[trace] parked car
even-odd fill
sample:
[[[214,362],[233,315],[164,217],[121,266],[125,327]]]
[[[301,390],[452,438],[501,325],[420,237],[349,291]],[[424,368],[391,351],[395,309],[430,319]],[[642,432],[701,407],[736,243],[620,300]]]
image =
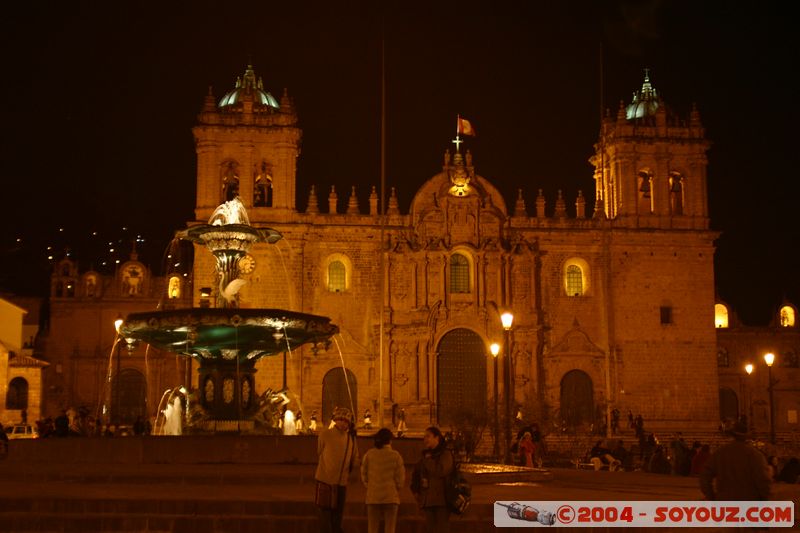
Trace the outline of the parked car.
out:
[[[6,433],[9,439],[34,439],[39,437],[37,429],[29,425],[18,425],[6,426]]]

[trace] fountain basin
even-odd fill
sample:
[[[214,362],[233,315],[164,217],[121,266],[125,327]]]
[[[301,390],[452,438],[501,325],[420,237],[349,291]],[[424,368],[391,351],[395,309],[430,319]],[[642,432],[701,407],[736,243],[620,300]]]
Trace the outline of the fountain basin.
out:
[[[262,357],[292,350],[303,344],[310,343],[316,348],[327,347],[330,337],[339,332],[338,328],[326,317],[277,309],[250,309],[192,308],[173,310],[136,313],[129,315],[120,328],[120,333],[125,339],[143,341],[159,349],[190,356],[201,360],[254,361]]]

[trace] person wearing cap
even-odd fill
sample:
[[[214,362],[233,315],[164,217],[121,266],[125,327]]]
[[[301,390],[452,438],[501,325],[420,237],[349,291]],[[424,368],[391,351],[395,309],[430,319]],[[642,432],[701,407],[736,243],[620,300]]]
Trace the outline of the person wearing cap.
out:
[[[700,488],[708,500],[731,501],[746,501],[769,500],[771,493],[771,483],[767,462],[763,454],[746,442],[748,431],[747,426],[740,421],[735,424],[730,432],[735,439],[718,449],[708,460],[700,476]]]
[[[322,431],[318,438],[318,463],[315,475],[316,480],[331,487],[332,503],[331,507],[320,507],[320,531],[324,533],[338,533],[342,531],[341,525],[346,496],[346,489],[352,471],[360,465],[360,458],[353,429],[353,421],[352,414],[349,409],[342,407],[337,407],[333,413],[332,419],[334,423],[333,427]]]
[[[400,500],[399,493],[404,483],[405,477],[405,468],[403,460],[400,454],[391,448],[392,432],[387,428],[381,428],[374,436],[375,447],[367,451],[363,458],[361,466],[361,475],[362,481],[366,488],[366,501],[368,521],[368,533],[378,533],[380,522],[384,521],[384,533],[394,533]]]

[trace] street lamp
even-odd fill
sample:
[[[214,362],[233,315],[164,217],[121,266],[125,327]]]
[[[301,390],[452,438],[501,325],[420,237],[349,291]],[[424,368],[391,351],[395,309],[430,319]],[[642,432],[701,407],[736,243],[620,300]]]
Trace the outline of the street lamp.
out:
[[[753,414],[753,406],[752,389],[751,384],[748,379],[747,387],[749,394],[749,400],[748,404],[749,418],[748,428],[752,431],[754,427]],[[744,368],[749,377],[754,370],[754,365],[750,363],[747,363]]]
[[[114,393],[115,395],[115,399],[114,410],[112,419],[118,426],[120,421],[120,389],[121,349],[120,340],[121,342],[120,329],[125,320],[119,314],[114,321],[114,325],[116,333],[115,341],[117,353],[116,364],[116,380]]]
[[[494,407],[494,432],[493,455],[495,459],[499,462],[499,458],[500,454],[499,449],[499,411],[498,384],[498,355],[500,351],[500,346],[497,342],[490,345],[490,352],[493,357],[493,367],[494,387],[493,391]]]
[[[512,366],[510,346],[510,333],[513,323],[514,315],[507,311],[501,314],[501,321],[504,332],[504,354],[505,358],[504,371],[505,411],[505,438],[506,442],[505,455],[506,463],[510,465],[512,461],[511,456],[512,424],[511,426],[513,393],[512,376]]]
[[[772,378],[771,369],[776,357],[772,352],[764,354],[764,360],[768,368],[768,387],[769,399],[770,421],[770,442],[775,445],[775,431],[773,390],[775,383]]]

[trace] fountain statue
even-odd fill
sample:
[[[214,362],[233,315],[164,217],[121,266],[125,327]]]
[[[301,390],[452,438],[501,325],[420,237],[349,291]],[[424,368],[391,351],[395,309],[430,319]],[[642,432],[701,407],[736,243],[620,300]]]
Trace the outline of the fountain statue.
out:
[[[277,309],[243,309],[238,307],[238,292],[245,283],[239,276],[239,261],[256,242],[274,243],[282,238],[274,229],[252,227],[240,199],[236,198],[219,206],[206,224],[194,226],[178,233],[176,237],[205,245],[214,256],[218,282],[217,308],[180,309],[129,314],[119,329],[121,335],[129,342],[143,341],[159,349],[186,355],[198,361],[199,403],[206,419],[202,430],[251,429],[258,404],[254,384],[255,364],[260,358],[295,349],[303,344],[311,344],[314,350],[328,347],[331,338],[339,329],[326,317]]]

